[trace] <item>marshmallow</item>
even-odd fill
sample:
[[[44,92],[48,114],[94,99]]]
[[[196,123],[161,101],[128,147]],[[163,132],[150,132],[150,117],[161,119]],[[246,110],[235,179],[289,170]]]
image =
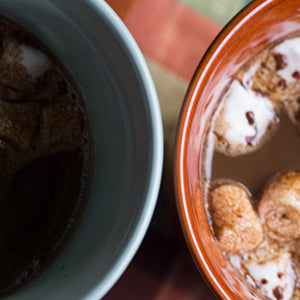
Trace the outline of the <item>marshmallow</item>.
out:
[[[229,185],[223,185],[216,188],[212,191],[210,196],[211,208],[211,213],[214,229],[221,248],[228,253],[243,253],[254,249],[262,242],[263,236],[263,230],[259,220],[252,206],[248,194],[241,186],[227,184]]]
[[[264,223],[267,234],[269,238],[283,242],[287,242],[300,237],[300,173],[289,171],[275,176],[266,187],[263,191],[258,207],[258,214]]]
[[[246,70],[243,73],[243,75],[241,79],[242,81],[242,85],[247,89],[251,89],[253,86],[253,82],[252,78],[255,74],[259,68],[260,66],[260,62],[257,62],[252,65]]]
[[[2,54],[0,58],[0,98],[4,98],[8,100],[16,100],[25,99],[29,96],[31,96],[37,91],[37,84],[36,79],[42,75],[51,68],[52,63],[48,57],[36,48],[22,44],[15,38],[11,36],[3,37]]]
[[[49,70],[51,66],[51,62],[50,60],[44,53],[37,49],[33,47],[28,45],[23,44],[21,45],[22,55],[22,60],[21,62],[25,67],[27,71],[31,76],[34,80],[35,80],[42,75],[48,70]]]
[[[287,39],[282,42],[273,48],[273,51],[274,55],[278,55],[280,60],[282,61],[282,66],[277,67],[278,71],[277,71],[280,76],[288,82],[292,82],[296,80],[297,79],[293,76],[294,72],[300,72],[300,37],[296,37],[298,38]]]
[[[259,144],[266,132],[270,123],[274,120],[275,114],[274,108],[272,103],[269,99],[258,94],[249,89],[245,89],[237,80],[234,80],[226,93],[215,118],[215,124],[214,131],[218,141],[216,145],[219,150],[227,152],[230,155],[237,155],[242,153]]]
[[[251,89],[265,96],[266,94],[278,111],[282,106],[286,111],[292,122],[299,126],[300,124],[300,105],[299,101],[300,85],[300,37],[289,39],[283,41],[272,48],[268,48],[257,55],[238,72],[237,77],[242,83],[244,87]]]
[[[293,294],[296,276],[292,266],[292,261],[290,253],[286,252],[285,253],[279,254],[271,258],[264,261],[260,261],[250,260],[244,262],[244,266],[247,270],[249,274],[252,278],[259,290],[270,299],[275,300],[290,300]]]

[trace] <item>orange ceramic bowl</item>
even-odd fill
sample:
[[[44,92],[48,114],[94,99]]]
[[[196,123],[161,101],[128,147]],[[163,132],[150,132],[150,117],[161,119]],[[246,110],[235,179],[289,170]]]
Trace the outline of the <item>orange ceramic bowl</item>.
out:
[[[210,228],[202,198],[202,193],[200,184],[202,175],[200,169],[201,154],[208,122],[215,106],[221,95],[224,88],[230,81],[232,77],[243,64],[253,55],[261,50],[269,44],[290,34],[300,30],[300,0],[258,0],[253,2],[243,10],[225,27],[212,44],[197,68],[186,95],[179,120],[175,146],[174,179],[178,213],[188,246],[197,265],[212,288],[221,299],[231,299],[238,300],[259,299],[255,292],[238,277],[226,262]]]

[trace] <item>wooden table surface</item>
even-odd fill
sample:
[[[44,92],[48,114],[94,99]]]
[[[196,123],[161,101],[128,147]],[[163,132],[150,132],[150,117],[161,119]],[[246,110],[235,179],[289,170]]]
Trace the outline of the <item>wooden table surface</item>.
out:
[[[165,156],[162,183],[159,197],[153,220],[141,246],[130,264],[114,287],[105,295],[104,300],[193,300],[199,299],[212,300],[217,299],[204,280],[196,267],[188,250],[178,221],[173,190],[172,173],[173,145],[178,116],[188,84],[201,58],[209,45],[227,21],[250,0],[121,0],[107,0],[108,4],[112,7],[124,22],[136,41],[146,59],[155,84],[159,99],[163,119]]]

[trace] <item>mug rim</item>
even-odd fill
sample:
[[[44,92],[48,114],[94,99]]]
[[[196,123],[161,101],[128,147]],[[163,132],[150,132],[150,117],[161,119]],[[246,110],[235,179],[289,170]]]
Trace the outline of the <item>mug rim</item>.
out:
[[[116,31],[123,44],[125,49],[131,57],[135,65],[136,70],[141,79],[146,97],[147,97],[149,106],[149,116],[151,121],[153,136],[153,155],[151,171],[149,178],[149,182],[148,189],[145,193],[146,197],[144,201],[143,209],[139,219],[138,224],[128,243],[124,248],[121,255],[115,263],[113,267],[100,284],[95,289],[90,292],[89,299],[98,299],[103,297],[113,286],[116,283],[130,263],[140,246],[150,224],[156,205],[161,182],[164,150],[163,145],[163,127],[159,101],[154,83],[147,64],[143,55],[138,45],[126,26],[120,18],[105,1],[97,0],[88,0],[93,6],[96,12],[100,15],[104,15],[109,23]]]
[[[112,287],[122,275],[138,250],[147,231],[151,221],[157,201],[161,180],[163,164],[163,130],[161,114],[159,103],[154,83],[145,59],[135,40],[124,23],[108,4],[102,0],[83,0],[83,5],[93,12],[93,17],[105,22],[105,26],[112,34],[112,38],[121,48],[122,53],[134,75],[133,79],[140,88],[140,94],[145,103],[143,103],[147,120],[149,124],[149,137],[151,144],[149,151],[149,167],[147,170],[147,178],[144,186],[142,184],[142,194],[135,206],[138,206],[138,215],[130,217],[135,221],[127,226],[133,224],[128,233],[119,243],[116,251],[117,255],[114,255],[111,262],[100,277],[94,276],[82,291],[82,298],[87,299],[94,300],[102,298]],[[31,32],[30,27],[34,27],[35,19],[22,13],[21,7],[18,11],[13,6],[12,11],[17,11],[16,14],[25,15],[26,24],[28,27],[23,24],[22,25]],[[29,7],[36,5],[38,10],[43,7],[42,2],[40,6],[34,1],[27,1],[19,0]],[[49,6],[52,4],[50,12],[46,16],[51,16],[56,9],[54,1],[48,0],[44,2]],[[23,289],[8,296],[10,298],[22,298]],[[33,284],[37,284],[39,280],[34,280],[28,287],[30,292],[35,291]],[[97,30],[94,25],[95,34],[97,34]],[[39,281],[44,279],[41,275]],[[80,83],[77,85],[80,91]],[[69,71],[68,66],[63,63]],[[69,243],[66,248],[70,247]],[[80,280],[81,274],[78,275]],[[4,17],[8,17],[5,13]],[[61,257],[62,253],[58,255]]]

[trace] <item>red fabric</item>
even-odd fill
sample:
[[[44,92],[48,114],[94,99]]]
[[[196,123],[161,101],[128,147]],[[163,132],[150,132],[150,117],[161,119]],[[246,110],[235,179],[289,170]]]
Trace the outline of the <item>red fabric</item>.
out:
[[[132,1],[124,0],[119,14],[137,42],[144,55],[152,59],[174,73],[185,79],[189,80],[194,72],[201,58],[209,45],[220,30],[221,27],[212,21],[189,8],[173,0],[138,0]],[[118,4],[121,0],[109,0],[108,2],[118,13]],[[128,1],[128,5],[124,4]]]

